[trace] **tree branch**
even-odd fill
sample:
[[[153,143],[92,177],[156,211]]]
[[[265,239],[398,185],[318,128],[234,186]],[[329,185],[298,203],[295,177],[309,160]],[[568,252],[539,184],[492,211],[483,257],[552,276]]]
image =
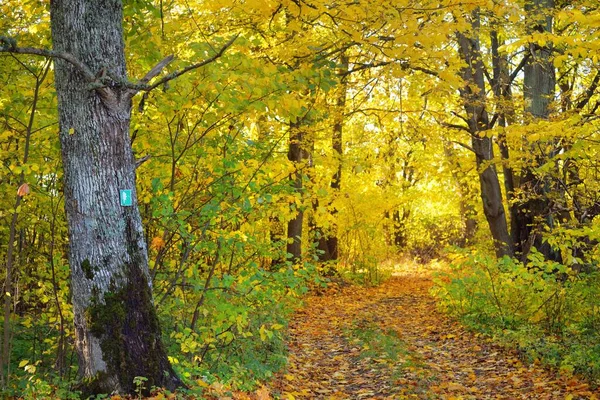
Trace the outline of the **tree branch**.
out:
[[[155,77],[169,64],[173,61],[174,57],[175,56],[171,54],[165,58],[156,65],[141,79],[140,78],[140,82],[145,84],[147,83]]]
[[[450,142],[458,145],[472,152],[478,156],[480,156],[482,155],[475,150],[475,149],[468,145],[464,143],[457,141],[450,141]]]
[[[408,62],[405,60],[401,60],[400,63],[401,67],[405,70],[408,69],[422,72],[426,74],[431,76],[438,77],[439,74],[437,72],[424,67],[416,66],[412,65]]]
[[[442,122],[441,125],[448,128],[456,129],[465,131],[470,133],[470,131],[468,127],[456,124],[448,123],[446,122]]]
[[[584,98],[580,100],[577,104],[575,108],[578,110],[580,110],[587,105],[590,100],[595,92],[598,86],[600,79],[600,72],[597,72],[590,85],[585,92]]]
[[[220,58],[224,53],[235,41],[239,35],[235,35],[215,54],[211,57],[198,63],[190,65],[182,69],[169,74],[151,85],[144,84],[143,80],[139,80],[143,84],[134,84],[128,87],[137,91],[144,91],[148,92],[188,72],[206,65]],[[167,65],[171,61],[165,62],[170,57],[167,57],[154,67],[143,79],[144,79],[160,66],[160,69],[155,73],[158,74],[162,68]]]
[[[169,55],[157,64],[142,78],[136,83],[131,82],[112,73],[109,68],[103,68],[98,75],[94,74],[90,68],[71,54],[64,52],[59,52],[45,49],[26,47],[17,47],[17,43],[15,39],[3,36],[0,36],[0,53],[4,52],[16,54],[26,54],[64,60],[70,63],[82,73],[87,81],[91,83],[91,89],[99,90],[105,88],[107,83],[107,77],[119,86],[129,89],[128,93],[131,98],[139,91],[149,92],[157,87],[166,83],[190,71],[206,65],[221,57],[224,53],[234,42],[239,35],[235,35],[215,54],[211,57],[199,63],[193,64],[167,75],[153,84],[147,84],[154,78],[174,59],[174,55]]]
[[[27,47],[17,47],[16,39],[0,36],[0,52],[4,52],[16,54],[25,54],[41,56],[46,58],[61,59],[68,62],[78,69],[84,76],[87,81],[92,82],[96,80],[95,74],[82,62],[69,53],[37,48]]]
[[[372,68],[376,68],[380,67],[385,66],[391,63],[392,62],[381,62],[377,63],[370,63],[362,64],[359,66],[350,70],[345,71],[339,74],[339,76],[347,76],[353,73]]]
[[[531,53],[526,53],[520,63],[511,74],[509,77],[507,85],[511,85],[518,74],[528,61],[531,56]]]

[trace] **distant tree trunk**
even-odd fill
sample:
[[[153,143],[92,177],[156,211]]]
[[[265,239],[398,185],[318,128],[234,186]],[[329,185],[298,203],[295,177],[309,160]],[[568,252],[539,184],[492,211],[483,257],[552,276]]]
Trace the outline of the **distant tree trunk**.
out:
[[[316,256],[320,262],[324,262],[332,260],[332,256],[330,252],[327,234],[319,224],[316,217],[320,206],[319,200],[316,197],[312,202],[312,211],[309,216],[308,221],[309,236],[311,241],[316,241],[316,249],[317,251]],[[310,139],[307,144],[308,149],[304,157],[308,159],[308,176],[314,189],[314,187],[317,178],[314,168],[314,157],[315,145],[314,140]]]
[[[495,166],[489,164],[494,158],[492,139],[483,133],[491,127],[486,107],[485,88],[483,65],[478,37],[467,38],[463,33],[457,33],[461,57],[467,65],[461,72],[466,85],[461,91],[465,110],[468,117],[468,125],[471,136],[471,145],[476,157],[476,163],[479,176],[483,208],[494,242],[497,257],[513,254],[512,242],[508,231],[501,190]],[[478,11],[474,11],[472,17],[473,35],[476,35],[480,25]]]
[[[291,177],[293,187],[296,193],[302,194],[303,186],[303,178],[300,169],[300,163],[305,159],[304,151],[302,147],[304,134],[300,128],[301,122],[290,123],[290,134],[288,154],[288,160],[295,164],[296,169]],[[304,214],[303,209],[296,204],[296,216],[288,222],[287,233],[288,241],[287,248],[287,252],[292,255],[292,262],[299,262],[302,257],[302,238]]]
[[[330,185],[334,197],[338,195],[341,188],[342,174],[343,142],[343,136],[344,116],[347,92],[348,87],[347,82],[348,67],[349,63],[348,57],[345,52],[341,54],[338,74],[340,81],[337,92],[333,129],[332,130],[332,149],[337,163],[336,170],[331,180]],[[314,227],[318,237],[317,247],[319,251],[319,261],[323,262],[337,260],[339,256],[337,229],[337,224],[334,220],[338,210],[333,209],[332,212],[333,221],[328,232],[325,232],[317,227]]]
[[[153,303],[146,247],[141,219],[136,200],[135,164],[129,136],[131,109],[131,94],[116,82],[105,87],[92,89],[80,70],[59,58],[55,62],[55,78],[58,97],[60,138],[64,172],[65,207],[69,230],[70,260],[75,331],[75,344],[79,358],[80,375],[85,379],[84,391],[91,393],[134,393],[134,377],[139,376],[147,377],[146,388],[153,386],[174,389],[182,384],[172,369],[162,343],[159,323]],[[51,4],[51,24],[54,50],[71,54],[96,74],[108,69],[119,78],[126,79],[122,19],[122,5],[120,0],[53,0]],[[131,206],[120,206],[120,189],[131,190]]]
[[[410,215],[410,208],[403,208],[402,213],[398,208],[392,212],[393,230],[393,242],[397,249],[402,250],[406,247],[407,243],[407,239],[406,224]]]
[[[348,77],[349,59],[345,52],[341,54],[340,65],[338,71],[340,78],[340,83],[336,105],[336,111],[335,120],[333,128],[332,141],[332,148],[337,161],[337,169],[332,179],[330,186],[336,196],[339,194],[341,188],[343,161],[343,137],[344,117],[346,105],[346,101],[348,86]],[[327,248],[329,255],[328,260],[337,260],[339,256],[339,248],[337,233],[337,223],[333,222],[330,235],[327,238]],[[332,210],[333,217],[337,214],[337,210]]]
[[[550,201],[548,196],[550,183],[546,179],[538,177],[532,168],[525,168],[520,180],[521,189],[526,197],[519,206],[518,225],[518,246],[525,260],[532,246],[536,247],[547,259],[559,260],[560,255],[554,252],[548,244],[543,242],[541,233],[544,225],[548,228],[552,228],[554,224]],[[550,105],[553,100],[555,85],[555,72],[551,57],[551,48],[532,43],[528,47],[530,57],[524,68],[524,86],[525,112],[534,119],[548,119],[550,111]],[[553,19],[551,13],[554,4],[554,0],[529,0],[524,5],[530,19],[529,31],[534,32],[551,32]],[[538,155],[536,161],[540,163],[545,163],[545,155]]]

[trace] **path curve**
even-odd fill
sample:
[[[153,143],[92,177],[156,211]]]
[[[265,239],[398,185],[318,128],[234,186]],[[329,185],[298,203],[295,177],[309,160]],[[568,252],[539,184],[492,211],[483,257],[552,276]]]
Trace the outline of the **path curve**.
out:
[[[310,297],[304,308],[297,313],[291,324],[289,346],[290,351],[289,364],[285,373],[280,374],[271,387],[271,392],[285,399],[529,399],[600,399],[598,392],[593,393],[586,384],[576,379],[559,378],[553,373],[538,366],[524,365],[515,353],[502,349],[480,336],[468,332],[436,309],[435,301],[429,293],[432,283],[431,278],[405,275],[393,277],[381,286],[373,288],[347,287],[335,293]]]

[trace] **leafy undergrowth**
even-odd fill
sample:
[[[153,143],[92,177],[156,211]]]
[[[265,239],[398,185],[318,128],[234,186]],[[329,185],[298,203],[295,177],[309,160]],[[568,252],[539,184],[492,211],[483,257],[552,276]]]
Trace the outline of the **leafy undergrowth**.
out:
[[[220,400],[329,399],[599,399],[600,393],[582,380],[546,369],[537,363],[529,364],[524,361],[522,354],[493,343],[487,336],[468,330],[439,311],[436,301],[430,294],[433,283],[428,272],[409,271],[409,273],[397,274],[379,287],[333,286],[325,293],[309,297],[304,307],[296,313],[290,325],[288,366],[267,386],[263,386],[251,393],[240,391],[218,382],[206,384],[202,398]],[[197,395],[171,395],[157,392],[151,399],[157,400],[194,399],[201,398]]]
[[[584,376],[596,385],[600,385],[600,273],[592,271],[582,273],[555,262],[546,260],[534,251],[530,256],[527,265],[508,257],[498,260],[476,255],[458,258],[449,270],[441,274],[436,281],[435,292],[446,311],[473,329],[493,337],[499,342],[517,349],[523,358],[529,361],[539,361],[560,371],[566,375],[574,373]]]

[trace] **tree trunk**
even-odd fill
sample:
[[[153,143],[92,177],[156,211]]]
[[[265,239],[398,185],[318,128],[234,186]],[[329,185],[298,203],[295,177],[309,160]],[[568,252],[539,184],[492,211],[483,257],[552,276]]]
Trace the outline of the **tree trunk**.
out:
[[[349,65],[349,60],[345,52],[341,54],[340,65],[338,72],[340,76],[340,83],[336,105],[336,111],[335,120],[333,128],[332,141],[332,146],[337,162],[337,169],[332,179],[330,186],[333,191],[335,196],[339,195],[342,180],[343,140],[343,135],[344,117],[346,105],[346,101],[348,86],[348,81],[347,77]],[[326,244],[329,255],[328,260],[337,260],[339,256],[337,229],[337,224],[333,222],[330,235],[326,238]],[[337,210],[332,210],[333,215],[337,214]]]
[[[146,246],[141,219],[136,201],[135,166],[129,135],[131,108],[131,94],[117,83],[92,90],[81,72],[63,60],[57,59],[55,63],[55,78],[58,97],[60,138],[64,172],[65,210],[68,223],[75,336],[75,344],[79,358],[80,375],[84,380],[84,394],[112,392],[133,393],[135,389],[133,381],[136,376],[147,377],[146,388],[153,386],[174,389],[182,384],[172,369],[162,343],[159,323],[153,303]],[[53,0],[51,4],[51,24],[54,50],[71,54],[96,74],[109,67],[112,75],[125,80],[126,70],[122,24],[122,5],[120,0],[79,0],[75,1]],[[131,190],[132,204],[121,207],[119,191],[123,189]]]
[[[393,242],[395,247],[400,251],[404,250],[407,244],[408,237],[406,231],[406,223],[410,215],[410,209],[403,208],[402,214],[399,209],[395,209],[392,213],[393,227]]]
[[[519,216],[515,193],[515,175],[513,169],[509,164],[510,156],[510,152],[507,140],[505,129],[508,124],[514,122],[514,111],[508,62],[506,55],[500,55],[499,48],[501,44],[497,30],[490,31],[493,77],[493,90],[497,103],[498,125],[500,128],[497,141],[503,163],[502,165],[503,169],[504,183],[510,217],[510,231],[511,241],[514,247],[515,252],[519,252]]]
[[[496,255],[500,257],[513,254],[512,243],[508,231],[501,190],[495,166],[489,163],[494,159],[493,144],[492,139],[484,133],[491,127],[486,107],[485,87],[483,65],[478,37],[467,38],[463,33],[457,33],[461,57],[467,65],[461,72],[466,85],[461,91],[465,110],[468,116],[469,130],[471,137],[471,146],[476,155],[476,162],[479,178],[484,212],[493,238]],[[473,36],[479,30],[479,16],[477,10],[472,14]]]
[[[525,168],[521,177],[521,189],[526,197],[525,201],[519,205],[519,221],[518,225],[519,239],[518,243],[524,260],[533,245],[548,259],[559,260],[561,256],[552,250],[550,246],[541,239],[544,226],[551,229],[554,224],[550,201],[548,196],[550,183],[545,179],[538,176],[532,168]],[[540,47],[536,44],[530,44],[528,49],[530,57],[524,68],[524,85],[525,111],[533,119],[549,119],[550,105],[553,100],[555,84],[555,72],[551,57],[551,49],[547,46]],[[530,32],[551,32],[553,19],[550,13],[554,5],[554,0],[532,0],[526,2],[525,7],[530,19],[529,28]],[[535,161],[540,165],[546,162],[546,156],[538,154]]]
[[[304,152],[302,148],[303,136],[300,126],[301,122],[290,123],[290,137],[288,155],[288,160],[295,164],[296,169],[292,177],[292,184],[296,193],[302,195],[303,183],[302,173],[299,169],[299,165],[304,159]],[[304,214],[303,208],[296,203],[296,216],[288,222],[287,237],[288,237],[287,252],[292,255],[292,261],[296,263],[300,261],[302,257],[302,237]]]

